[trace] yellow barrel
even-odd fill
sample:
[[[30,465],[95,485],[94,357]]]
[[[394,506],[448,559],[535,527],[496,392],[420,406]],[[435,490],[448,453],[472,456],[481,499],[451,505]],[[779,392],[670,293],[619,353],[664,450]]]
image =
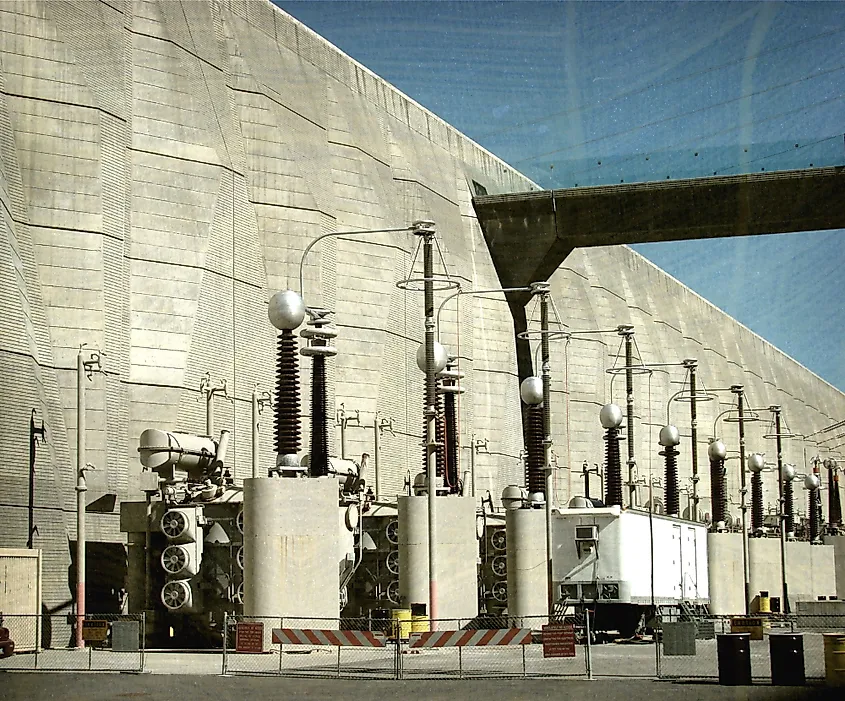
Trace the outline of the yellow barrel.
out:
[[[831,686],[845,686],[845,634],[835,633],[826,633],[823,635],[824,643],[824,654],[826,683]]]
[[[411,613],[410,609],[399,608],[392,610],[392,615],[391,638],[398,638],[402,640],[407,640],[412,629]]]
[[[426,614],[420,615],[411,615],[411,631],[416,633],[419,632],[428,632],[430,628],[429,620]]]
[[[767,591],[761,591],[758,598],[758,613],[763,614],[767,614],[771,613],[771,605],[770,598]]]

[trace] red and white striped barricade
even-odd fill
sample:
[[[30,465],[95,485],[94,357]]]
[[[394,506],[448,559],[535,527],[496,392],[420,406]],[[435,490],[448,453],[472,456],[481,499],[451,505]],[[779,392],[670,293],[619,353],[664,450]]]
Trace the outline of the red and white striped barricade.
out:
[[[453,647],[472,647],[522,645],[532,644],[532,629],[509,628],[511,629],[487,629],[427,632],[411,633],[409,639],[409,649]]]
[[[365,647],[382,648],[386,646],[386,638],[382,632],[343,630],[298,629],[281,628],[272,630],[272,643],[286,645],[290,644],[297,645],[321,645],[343,647],[347,646],[356,647]]]

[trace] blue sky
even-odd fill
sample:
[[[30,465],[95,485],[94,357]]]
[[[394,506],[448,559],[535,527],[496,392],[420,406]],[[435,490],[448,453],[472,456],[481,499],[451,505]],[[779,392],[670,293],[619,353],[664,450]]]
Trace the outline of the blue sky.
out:
[[[845,164],[845,2],[650,2],[418,1],[275,0],[276,4],[486,148],[546,188],[604,184]],[[840,231],[640,245],[635,248],[666,271],[840,389],[845,389],[845,307],[843,290],[845,239]]]

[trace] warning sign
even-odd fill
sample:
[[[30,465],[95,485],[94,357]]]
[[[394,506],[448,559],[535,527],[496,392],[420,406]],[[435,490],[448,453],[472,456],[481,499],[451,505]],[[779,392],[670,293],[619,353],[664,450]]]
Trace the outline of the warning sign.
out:
[[[758,617],[733,617],[731,620],[731,633],[750,633],[750,640],[763,640],[763,619]]]
[[[573,624],[554,624],[542,626],[542,632],[543,648],[544,658],[561,657],[575,657],[575,633]]]
[[[249,623],[236,623],[236,642],[235,647],[237,653],[263,653],[264,641],[263,626],[263,622],[253,622]]]
[[[82,639],[89,642],[102,642],[107,639],[108,631],[108,621],[102,620],[83,620],[82,625]]]

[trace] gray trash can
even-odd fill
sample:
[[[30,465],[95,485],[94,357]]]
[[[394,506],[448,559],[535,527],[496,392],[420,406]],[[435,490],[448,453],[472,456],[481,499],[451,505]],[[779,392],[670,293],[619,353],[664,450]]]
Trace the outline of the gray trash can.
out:
[[[771,634],[769,638],[770,646],[770,657],[772,684],[782,686],[802,686],[806,684],[804,652],[803,647],[803,634]]]
[[[751,671],[750,642],[750,634],[746,633],[717,634],[717,648],[719,683],[723,685],[737,686],[742,685],[752,685]]]

